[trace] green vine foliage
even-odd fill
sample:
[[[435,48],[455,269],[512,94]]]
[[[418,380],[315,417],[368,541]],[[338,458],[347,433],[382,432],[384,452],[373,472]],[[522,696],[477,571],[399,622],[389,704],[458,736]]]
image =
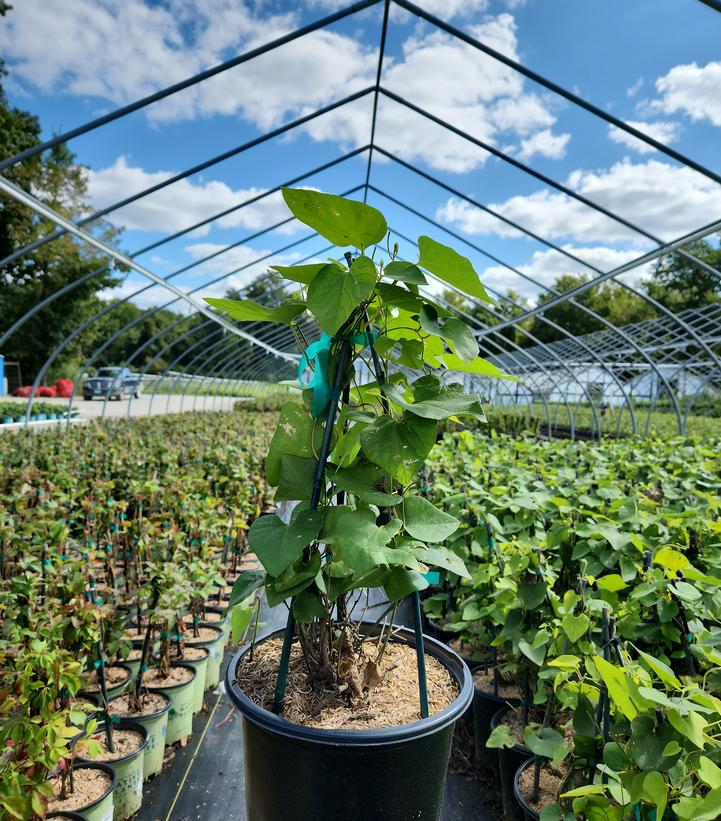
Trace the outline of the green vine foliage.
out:
[[[206,300],[234,319],[282,322],[292,326],[306,313],[315,319],[322,332],[320,341],[305,353],[307,362],[314,357],[313,387],[303,392],[303,401],[285,403],[266,460],[268,482],[277,488],[275,499],[297,502],[288,525],[277,516],[262,517],[249,529],[250,544],[266,572],[240,575],[233,595],[238,601],[263,586],[271,607],[292,598],[293,612],[303,634],[307,660],[312,669],[324,664],[326,676],[340,685],[338,665],[320,661],[336,658],[333,625],[345,620],[347,597],[354,591],[380,586],[394,602],[429,585],[424,575],[433,566],[468,576],[460,557],[441,543],[458,527],[458,521],[420,496],[419,474],[435,443],[440,422],[460,417],[485,418],[479,399],[444,377],[449,372],[471,373],[493,378],[512,378],[478,355],[478,343],[468,327],[425,294],[429,275],[483,301],[491,301],[468,259],[428,237],[419,238],[420,257],[416,264],[398,259],[396,246],[389,254],[377,253],[388,232],[384,215],[365,204],[313,191],[284,189],[286,205],[297,218],[346,251],[345,261],[276,268],[276,274],[300,286],[285,304],[270,309],[251,301]],[[314,499],[313,488],[324,437],[330,444],[327,467]],[[361,384],[357,377],[363,363],[376,378]],[[332,411],[340,394],[338,415]]]

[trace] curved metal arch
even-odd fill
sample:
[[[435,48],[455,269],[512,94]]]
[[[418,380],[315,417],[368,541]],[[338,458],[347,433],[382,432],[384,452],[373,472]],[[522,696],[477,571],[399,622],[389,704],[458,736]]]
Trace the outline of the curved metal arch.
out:
[[[524,173],[538,180],[591,209],[624,226],[633,232],[650,240],[660,247],[664,244],[662,240],[633,222],[526,164],[518,160],[501,150],[430,113],[423,108],[384,88],[380,88],[380,93],[436,124],[493,155]],[[682,257],[711,274],[721,281],[721,271],[692,254],[681,248],[670,252]]]
[[[721,361],[706,343],[696,334],[694,329],[686,325],[668,309],[645,292],[636,289],[621,280],[615,279],[619,274],[637,267],[639,262],[625,264],[609,272],[604,272],[554,243],[548,240],[462,193],[445,183],[427,174],[413,165],[402,160],[393,154],[377,146],[377,151],[387,156],[397,163],[423,177],[472,205],[567,258],[598,274],[587,283],[550,300],[538,309],[527,311],[523,314],[501,323],[500,328],[518,324],[524,319],[547,310],[554,304],[566,301],[581,290],[585,291],[596,286],[607,279],[613,279],[621,286],[650,305],[659,313],[665,315],[693,337],[697,344],[704,349],[721,371]],[[666,254],[662,247],[652,252],[654,258]],[[680,414],[677,402],[674,401],[678,424],[681,425]],[[623,329],[612,325],[613,331],[623,336]],[[673,396],[670,386],[665,382],[670,396]],[[674,246],[678,243],[669,243],[666,247]],[[641,259],[651,256],[647,253]]]
[[[83,227],[108,214],[206,169],[240,154],[265,142],[303,125],[323,115],[372,93],[376,87],[371,86],[324,107],[242,144],[170,177],[137,193],[89,215],[73,224],[77,227]],[[65,228],[42,237],[13,252],[0,261],[0,268],[5,267],[21,257],[67,234],[69,229]]]
[[[644,255],[609,272],[604,272],[524,227],[456,190],[452,187],[379,147],[375,149],[396,162],[483,211],[493,216],[517,230],[588,269],[596,272],[598,276],[580,286],[551,299],[542,305],[528,310],[519,316],[503,321],[493,328],[497,331],[507,327],[516,326],[529,317],[541,314],[554,305],[566,302],[580,292],[586,291],[609,279],[614,279],[622,273],[633,269],[646,262],[664,255],[670,247],[677,245],[678,241]],[[721,371],[721,361],[702,339],[671,312],[647,294],[637,290],[621,280],[614,280],[620,285],[652,306],[688,332],[716,363]],[[636,346],[632,340],[626,338],[623,329],[611,324],[612,329],[638,350],[641,355],[656,372],[664,384],[673,403],[679,429],[681,428],[681,415],[678,403],[667,381],[644,351]]]
[[[468,240],[459,234],[419,211],[375,186],[369,185],[370,189],[451,236],[472,248],[479,253],[534,285],[548,292],[553,292],[553,289],[547,288],[532,277],[526,275]],[[602,369],[606,370],[622,392],[631,416],[633,432],[636,433],[636,421],[633,407],[627,394],[622,384],[614,372],[595,351],[564,328],[541,314],[538,318],[549,326],[559,331],[568,338],[572,339],[584,348],[592,356]],[[585,312],[615,330],[615,326],[584,305],[572,303]],[[502,298],[515,306],[520,307],[518,303],[505,296],[498,294]]]
[[[501,337],[506,345],[512,345],[517,351],[533,361],[537,367],[543,371],[556,389],[559,387],[558,383],[544,365],[539,360],[535,360],[533,356],[527,354],[521,346],[506,337]],[[457,307],[453,306],[441,297],[439,301],[446,307],[462,316],[467,321],[481,328],[488,328],[480,320]],[[590,400],[590,395],[584,385],[565,363],[560,362],[561,368],[567,372],[572,382],[575,381],[588,398],[594,414],[594,420],[598,423],[597,415],[593,404]],[[534,335],[522,328],[517,329],[541,348],[547,349],[546,344],[537,339]],[[573,437],[574,423],[567,397],[565,397],[564,401],[569,419],[569,423]],[[397,231],[393,232],[411,245],[417,245],[413,240]],[[498,315],[491,305],[483,304],[483,308],[493,315]],[[482,305],[479,301],[465,293],[462,295],[478,305]],[[433,274],[428,274],[435,280],[444,285],[446,284]],[[485,335],[483,339],[488,339],[494,331],[490,326],[489,333]],[[496,343],[497,347],[505,353],[509,352]],[[459,288],[454,288],[455,292],[462,293]],[[544,404],[547,408],[545,396],[543,397]],[[499,293],[489,289],[499,297]]]
[[[119,330],[99,348],[95,350],[93,354],[83,365],[78,379],[71,396],[70,403],[72,402],[81,379],[95,360],[117,338],[160,310],[166,309],[178,300],[172,300],[162,306],[157,306],[148,310]],[[169,325],[162,328],[152,337],[140,346],[128,356],[121,367],[128,367],[137,355],[158,339],[181,324],[189,320],[193,315],[181,317]],[[206,283],[202,284],[191,293],[218,283],[239,271],[256,264],[259,260],[255,260],[224,274]],[[318,253],[323,253],[334,246],[327,246],[320,251],[303,258],[301,262],[310,259]],[[149,362],[151,367],[162,353],[167,350],[167,346]],[[260,259],[260,261],[288,249],[282,248]],[[182,338],[192,332],[198,328],[187,331]],[[108,397],[105,397],[105,405],[107,406]],[[106,407],[104,407],[102,414],[104,416]],[[251,327],[257,324],[252,322]],[[171,345],[176,344],[175,340]]]
[[[192,317],[192,315],[180,318],[170,325],[164,327],[142,345],[130,354],[130,356],[124,361],[123,367],[128,367],[135,357],[151,344],[164,335]],[[225,279],[238,271],[256,264],[256,260],[244,266],[224,274],[209,282],[203,284],[196,289],[205,288],[217,283]],[[118,332],[117,336],[127,331],[140,321],[150,316],[156,311],[175,303],[176,299],[159,308],[155,308],[130,323]],[[93,355],[83,366],[82,374],[84,374],[98,355],[110,344],[111,339],[98,350]],[[297,264],[301,264],[310,259],[333,248],[335,246],[325,246],[324,248],[309,255],[301,259]],[[152,366],[162,354],[170,347],[177,344],[177,338],[164,347],[148,364]],[[197,332],[197,327],[186,332],[181,339],[193,332]],[[253,327],[260,323],[250,323],[249,327]],[[284,282],[280,287],[286,287],[288,283]],[[271,254],[279,253],[285,249],[281,249]],[[247,286],[241,290],[245,292],[249,286]],[[274,289],[271,293],[276,293],[278,289]],[[263,258],[268,258],[270,255]]]
[[[395,4],[494,59],[581,108],[672,158],[684,165],[697,171],[715,182],[721,184],[721,176],[699,163],[641,131],[547,78],[528,68],[504,54],[490,47],[465,32],[435,16],[408,0],[393,0]]]
[[[143,254],[156,249],[184,235],[203,227],[216,220],[254,204],[279,191],[284,187],[288,187],[331,168],[369,149],[368,145],[344,154],[305,173],[290,179],[279,185],[201,220],[185,228],[127,254],[132,260]],[[111,266],[105,265],[67,284],[34,305],[5,332],[0,337],[0,349],[11,338],[16,331],[35,315],[52,302],[83,284],[107,271]],[[293,216],[272,226],[265,228],[246,238],[243,242],[248,242],[291,221]],[[211,257],[206,257],[172,273],[165,278],[169,279],[200,264]]]
[[[188,364],[188,368],[192,368],[201,357],[206,356],[202,362],[202,367],[205,368],[209,362],[214,361],[215,353],[211,357],[211,352],[224,343],[227,343],[227,338],[223,338],[209,347],[204,349]],[[186,387],[191,381],[190,375],[186,373],[184,384],[180,393],[181,397],[181,401],[180,410],[183,407]],[[218,352],[218,356],[224,353],[228,353],[228,346],[232,352],[240,343],[228,345],[226,345]],[[168,367],[163,375],[163,378],[180,359],[187,354],[187,349],[172,363]],[[280,338],[286,330],[284,327],[276,330],[276,333],[271,336],[271,338]],[[179,381],[183,380],[184,376],[178,376],[171,386],[172,390]]]
[[[70,342],[97,320],[111,312],[120,304],[130,299],[131,295],[115,303],[109,304],[75,328],[54,350],[42,366],[37,376],[31,394],[30,403],[34,397],[35,392],[50,366]],[[234,333],[263,348],[267,346],[239,329],[220,316],[207,309],[200,303],[196,303],[192,295],[201,288],[208,287],[214,282],[205,283],[189,292],[184,292],[169,284],[161,278],[157,283],[174,293],[178,293],[193,305],[199,305],[203,309],[198,311],[210,319],[217,317],[218,323],[229,329],[235,328]],[[74,387],[70,402],[75,397],[80,381],[92,363],[109,345],[123,333],[161,309],[157,308],[146,312],[118,331],[87,360]],[[315,236],[311,234],[304,238],[259,258],[224,275],[222,279],[272,256]],[[271,348],[268,353],[285,357],[296,358],[286,352],[277,351]],[[162,309],[176,303],[181,296],[166,303]]]
[[[78,384],[96,357],[121,335],[160,310],[166,309],[177,302],[177,298],[160,306],[150,309],[120,329],[85,362],[77,380]],[[192,295],[202,288],[209,287],[236,273],[283,252],[316,236],[318,232],[313,232],[305,237],[288,244],[203,284],[187,293]],[[87,320],[85,326],[75,330],[61,343],[63,347],[53,352],[53,361],[70,341],[90,324],[113,310],[119,305],[129,301],[159,283],[153,283],[153,285],[143,287],[101,310]],[[238,245],[256,238],[288,222],[290,218],[260,231],[255,233],[249,237],[231,244],[218,251],[166,275],[163,281],[168,281],[179,274],[222,254]],[[340,196],[346,196],[363,188],[359,185],[344,192]],[[40,376],[41,380],[51,363],[47,359]],[[77,383],[70,399],[71,404],[77,392]],[[34,390],[30,397],[34,397]]]

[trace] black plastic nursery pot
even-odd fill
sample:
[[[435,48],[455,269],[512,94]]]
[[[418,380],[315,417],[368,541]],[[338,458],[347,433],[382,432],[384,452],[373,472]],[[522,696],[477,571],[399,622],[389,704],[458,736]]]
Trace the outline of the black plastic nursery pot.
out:
[[[427,617],[425,629],[428,635],[438,641],[446,644],[452,640],[460,637],[460,631],[447,630],[439,626],[431,619]]]
[[[522,774],[525,770],[534,765],[535,759],[531,758],[522,763],[515,773],[513,788],[515,798],[521,810],[524,821],[539,821],[540,815],[530,805],[520,790],[520,782]]]
[[[440,642],[424,636],[425,651],[444,665],[458,685],[459,693],[452,705],[429,717],[403,726],[366,730],[327,730],[297,725],[258,706],[244,693],[235,679],[235,671],[240,660],[249,650],[249,646],[234,655],[226,671],[226,690],[243,717],[247,816],[254,821],[335,821],[339,819],[413,819],[417,821],[437,821],[440,816],[454,726],[471,702],[472,688],[470,672],[460,656]],[[397,634],[411,646],[415,646],[415,633],[402,627]],[[283,636],[279,629],[260,640]]]
[[[486,747],[486,742],[491,732],[491,723],[494,716],[501,708],[520,704],[520,699],[497,696],[492,693],[482,689],[475,682],[472,708],[476,764],[486,764],[497,770],[498,764],[498,757],[493,750]],[[484,669],[485,665],[478,665],[475,670]]]
[[[523,812],[515,800],[515,778],[517,770],[532,754],[530,750],[521,744],[517,744],[510,748],[498,748],[498,763],[499,779],[505,817],[507,821],[524,821]],[[510,708],[503,705],[493,716],[491,722],[491,730],[496,728],[505,714]]]

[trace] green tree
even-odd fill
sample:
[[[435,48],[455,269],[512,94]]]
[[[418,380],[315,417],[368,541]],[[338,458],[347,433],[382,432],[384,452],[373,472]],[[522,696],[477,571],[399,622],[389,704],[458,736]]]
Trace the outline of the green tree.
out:
[[[650,296],[675,313],[688,309],[702,307],[710,303],[721,301],[721,279],[684,258],[674,254],[666,256],[660,259],[651,279],[645,284]],[[721,248],[713,245],[708,240],[699,240],[686,247],[687,251],[717,269],[721,276]]]
[[[591,310],[617,327],[655,317],[655,310],[643,298],[632,293],[618,283],[606,282],[580,293],[575,301]],[[545,317],[560,326],[575,337],[605,329],[604,323],[583,311],[576,305],[568,301],[564,301],[547,309],[544,313]],[[564,274],[555,281],[553,288],[556,292],[566,293],[588,282],[589,278],[584,275]],[[537,318],[533,325],[532,333],[541,341],[550,342],[563,338],[565,334]],[[541,306],[555,298],[555,294],[549,292],[539,296],[538,301]]]
[[[50,294],[106,264],[104,257],[68,236],[64,236],[16,260],[0,271],[0,314],[3,328],[8,328],[31,308]],[[110,271],[105,271],[66,294],[42,310],[11,337],[2,352],[8,360],[19,360],[25,381],[34,377],[51,351],[74,329],[102,304],[95,295],[101,289],[118,283]],[[38,196],[48,205],[74,221],[87,214],[85,170],[75,162],[75,157],[63,144],[6,170],[5,176],[21,188]],[[54,230],[54,225],[35,216],[29,209],[4,195],[0,195],[0,259]],[[0,158],[7,158],[41,142],[41,126],[37,116],[10,105],[0,84]],[[81,335],[56,362],[55,374],[63,373],[70,362],[84,359],[86,343]],[[100,223],[93,230],[106,240],[117,241],[117,233]],[[0,16],[8,10],[8,5],[0,2]],[[0,62],[0,80],[6,73]]]

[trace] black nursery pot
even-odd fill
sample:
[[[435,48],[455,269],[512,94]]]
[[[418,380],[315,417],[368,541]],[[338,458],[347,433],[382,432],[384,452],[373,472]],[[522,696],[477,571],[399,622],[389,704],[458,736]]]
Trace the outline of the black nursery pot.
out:
[[[511,748],[498,748],[498,757],[499,778],[505,818],[509,821],[524,821],[523,812],[515,800],[514,794],[516,773],[519,768],[531,755],[531,751],[520,743]],[[509,710],[509,706],[504,706],[495,713],[491,721],[491,730],[495,729],[503,716]]]
[[[450,706],[428,718],[398,727],[367,730],[327,730],[297,725],[258,706],[245,695],[235,680],[237,663],[250,648],[245,648],[234,656],[226,670],[226,690],[243,717],[247,814],[254,821],[337,821],[343,819],[411,819],[419,821],[437,821],[440,816],[454,725],[467,708],[472,697],[471,674],[460,656],[439,642],[424,636],[425,652],[440,661],[456,681],[460,693]],[[415,646],[414,631],[402,627],[397,633],[408,645]],[[282,636],[281,630],[269,634],[265,639]],[[372,630],[371,625],[361,625],[361,629]]]
[[[498,768],[498,757],[493,750],[486,748],[486,742],[491,732],[491,723],[494,716],[501,708],[520,703],[520,699],[497,696],[482,689],[474,683],[474,691],[472,709],[476,763],[491,766],[494,770]],[[483,669],[484,665],[480,665],[477,669]]]
[[[447,630],[435,624],[433,620],[427,617],[425,629],[429,636],[438,641],[446,644],[452,640],[460,637],[460,631]]]
[[[521,792],[520,787],[520,781],[522,773],[527,769],[534,765],[534,759],[530,758],[521,764],[517,770],[514,777],[514,783],[513,787],[516,800],[521,810],[524,821],[539,821],[540,816],[529,804]]]

